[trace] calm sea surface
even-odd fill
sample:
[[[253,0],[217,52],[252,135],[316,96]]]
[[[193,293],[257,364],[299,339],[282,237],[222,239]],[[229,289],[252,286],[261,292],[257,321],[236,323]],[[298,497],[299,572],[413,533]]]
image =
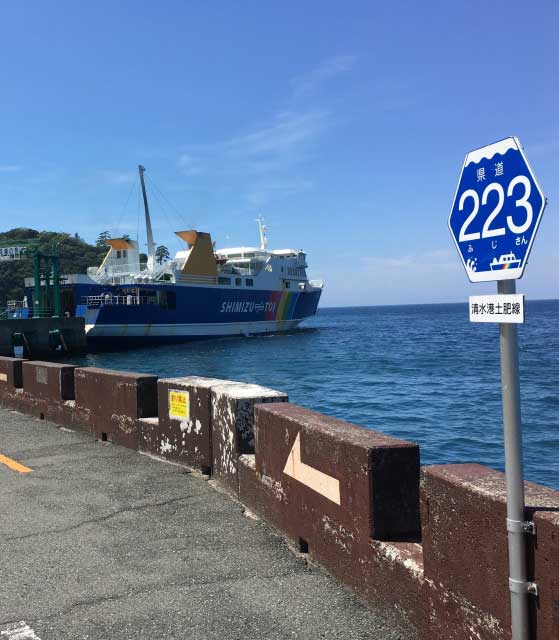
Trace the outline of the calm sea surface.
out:
[[[121,352],[91,354],[81,360],[81,364],[156,374],[160,376],[199,375],[257,383],[288,392],[291,402],[420,444],[422,463],[477,462],[503,470],[503,448],[498,326],[494,325],[469,324],[466,304],[450,304],[324,309],[295,333],[262,337],[230,338]],[[559,489],[559,301],[527,302],[527,323],[519,328],[525,472],[528,479]]]

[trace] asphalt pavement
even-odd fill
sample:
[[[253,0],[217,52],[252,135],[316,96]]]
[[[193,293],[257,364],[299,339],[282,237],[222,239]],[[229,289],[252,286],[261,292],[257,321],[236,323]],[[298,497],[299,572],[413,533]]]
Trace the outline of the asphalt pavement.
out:
[[[91,435],[60,429],[56,425],[0,409],[0,640],[153,640],[172,639],[269,640],[293,638],[412,640],[417,636],[396,610],[369,608],[321,569],[308,564],[290,550],[286,542],[263,523],[244,515],[242,506],[213,488],[212,483],[183,469],[108,443],[94,441]]]

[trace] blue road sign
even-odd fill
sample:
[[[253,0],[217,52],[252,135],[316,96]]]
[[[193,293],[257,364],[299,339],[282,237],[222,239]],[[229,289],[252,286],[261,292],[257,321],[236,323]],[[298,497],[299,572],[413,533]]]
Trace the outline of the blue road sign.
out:
[[[465,159],[448,221],[449,227],[470,281],[479,282],[521,278],[545,207],[546,201],[517,138],[510,137],[468,153]]]

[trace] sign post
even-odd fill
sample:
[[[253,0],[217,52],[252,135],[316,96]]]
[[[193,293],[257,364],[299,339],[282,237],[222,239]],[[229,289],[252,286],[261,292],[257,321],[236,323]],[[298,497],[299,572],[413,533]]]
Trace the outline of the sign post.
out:
[[[527,581],[526,536],[534,533],[534,525],[525,518],[524,476],[523,471],[518,344],[515,316],[512,305],[521,303],[523,316],[523,301],[513,302],[516,292],[516,279],[522,277],[528,258],[546,203],[545,198],[528,163],[518,139],[511,137],[468,153],[465,159],[448,222],[450,229],[470,282],[498,281],[498,294],[496,302],[481,304],[489,313],[489,306],[501,308],[492,321],[499,322],[506,486],[507,496],[507,520],[512,640],[530,640],[529,595],[537,593],[537,584]],[[474,301],[469,308],[472,321],[487,321],[491,314],[484,312],[484,320],[474,317],[473,305],[481,306]],[[510,303],[511,319],[502,310]]]

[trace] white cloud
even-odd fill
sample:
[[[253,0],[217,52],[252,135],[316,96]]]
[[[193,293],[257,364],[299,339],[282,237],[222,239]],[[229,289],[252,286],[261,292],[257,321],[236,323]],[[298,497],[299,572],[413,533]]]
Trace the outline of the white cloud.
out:
[[[267,181],[257,182],[250,187],[247,194],[247,199],[250,205],[261,206],[271,201],[275,200],[279,196],[283,197],[292,195],[312,189],[313,185],[312,181],[300,178],[291,180],[277,181]]]
[[[454,253],[449,249],[437,249],[420,253],[403,255],[404,256],[372,257],[362,257],[361,260],[365,267],[366,271],[379,274],[394,271],[407,271],[412,269],[423,274],[442,269],[451,269],[456,263]]]
[[[297,77],[292,80],[293,92],[293,99],[307,98],[316,92],[325,81],[351,70],[355,63],[356,57],[352,55],[341,55],[323,60],[319,65],[307,73]]]
[[[224,183],[228,180],[235,180],[235,190],[245,192],[247,204],[260,206],[272,198],[283,197],[312,188],[312,181],[302,175],[301,165],[308,158],[313,146],[328,129],[336,125],[337,119],[330,109],[324,106],[317,107],[312,104],[312,95],[327,80],[350,70],[354,66],[355,56],[345,55],[326,59],[314,69],[292,81],[292,90],[284,102],[283,108],[279,108],[263,121],[256,123],[226,140],[202,146],[185,148],[178,159],[178,170],[185,175],[196,175],[203,173],[213,179],[218,178]]]
[[[203,171],[202,167],[198,160],[188,154],[184,153],[179,157],[178,164],[179,170],[182,174],[191,176],[201,174]]]
[[[324,306],[347,305],[390,304],[465,301],[471,292],[467,277],[455,252],[451,249],[436,249],[402,255],[388,256],[361,257],[358,263],[353,268],[327,265],[323,265],[319,275],[325,280]],[[359,272],[358,285],[348,287],[348,282],[355,282],[355,272]],[[477,293],[489,292],[492,287],[476,287]]]
[[[250,157],[283,154],[290,153],[317,136],[326,127],[329,116],[326,111],[316,110],[314,111],[285,111],[277,113],[270,122],[254,128],[245,133],[230,140],[226,145],[226,151],[236,157]]]
[[[223,184],[234,180],[236,191],[245,193],[247,204],[260,206],[274,197],[291,195],[312,188],[312,182],[301,174],[299,167],[318,138],[332,122],[330,114],[325,110],[290,110],[276,113],[266,122],[262,122],[231,138],[220,143],[190,149],[181,154],[178,161],[179,171],[185,175],[197,175],[203,173],[213,179],[219,178]]]

